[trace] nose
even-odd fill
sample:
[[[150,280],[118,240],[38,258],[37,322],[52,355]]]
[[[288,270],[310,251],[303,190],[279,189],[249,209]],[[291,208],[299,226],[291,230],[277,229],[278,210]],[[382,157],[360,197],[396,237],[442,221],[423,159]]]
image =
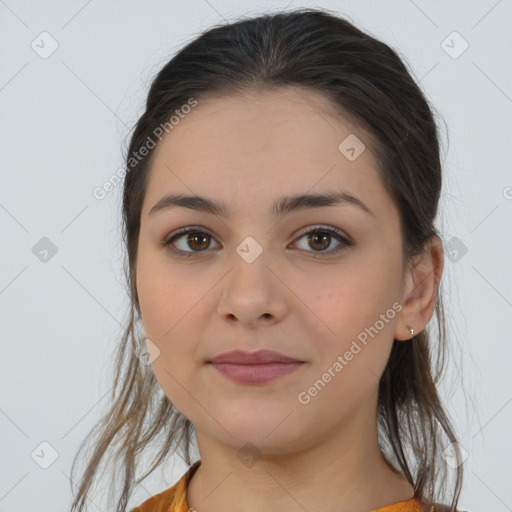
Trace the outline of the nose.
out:
[[[230,259],[232,266],[221,287],[221,295],[218,306],[218,314],[227,321],[241,324],[249,328],[255,328],[258,323],[272,324],[283,320],[288,310],[287,300],[288,290],[279,274],[279,270],[272,269],[263,251],[255,259],[247,258],[236,252]]]

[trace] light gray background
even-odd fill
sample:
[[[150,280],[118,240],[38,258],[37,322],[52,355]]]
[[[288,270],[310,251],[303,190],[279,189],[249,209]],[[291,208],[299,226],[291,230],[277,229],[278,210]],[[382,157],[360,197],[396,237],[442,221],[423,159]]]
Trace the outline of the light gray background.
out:
[[[70,464],[80,442],[97,420],[111,388],[111,358],[120,333],[127,303],[123,281],[119,187],[99,201],[91,193],[123,166],[121,147],[142,109],[150,79],[178,49],[212,24],[242,15],[303,6],[317,6],[335,10],[397,49],[448,126],[449,145],[443,124],[445,182],[440,223],[445,241],[460,251],[446,260],[444,286],[452,345],[449,376],[441,388],[466,453],[466,479],[460,508],[475,511],[512,511],[512,435],[512,391],[510,367],[512,356],[512,275],[510,271],[512,203],[510,152],[512,120],[512,1],[367,1],[281,2],[216,0],[166,1],[84,1],[50,2],[0,0],[0,122],[2,151],[0,201],[1,256],[0,291],[2,354],[0,361],[0,512],[66,510],[70,502]],[[131,501],[132,507],[172,484],[187,468],[179,461],[145,482]],[[56,254],[43,263],[34,253],[45,236],[58,248]],[[44,59],[30,45],[51,48],[50,36],[39,36],[46,30],[59,45],[54,53]],[[99,496],[101,491],[90,510],[106,510]],[[54,449],[59,456],[46,470],[39,466],[50,461]],[[470,46],[461,54],[465,42],[452,32],[457,31]]]

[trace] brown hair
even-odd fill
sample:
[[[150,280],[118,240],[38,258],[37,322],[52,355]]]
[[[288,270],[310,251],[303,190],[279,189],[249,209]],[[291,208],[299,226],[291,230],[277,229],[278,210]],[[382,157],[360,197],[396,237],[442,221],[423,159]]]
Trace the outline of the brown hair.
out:
[[[145,336],[140,331],[140,314],[135,277],[140,219],[153,149],[141,157],[140,147],[147,147],[160,126],[168,126],[169,117],[193,99],[199,101],[208,96],[289,86],[294,86],[322,93],[331,100],[336,110],[361,123],[374,138],[374,151],[379,163],[379,174],[400,212],[404,263],[422,253],[432,237],[440,235],[434,225],[441,189],[441,169],[438,131],[429,103],[396,52],[387,45],[360,30],[348,21],[325,10],[306,8],[263,15],[213,27],[182,48],[158,73],[150,87],[145,110],[135,126],[126,155],[126,173],[123,192],[123,226],[128,264],[124,268],[131,304],[126,327],[116,355],[116,368],[110,407],[86,439],[95,441],[70,512],[82,511],[102,461],[107,461],[114,475],[122,476],[122,487],[116,503],[116,512],[124,511],[134,487],[176,452],[189,464],[193,425],[173,405],[161,389],[151,369],[136,357]],[[431,348],[426,328],[407,343],[394,340],[389,360],[380,380],[378,402],[379,442],[386,457],[410,482],[418,498],[430,502],[445,501],[447,465],[440,459],[442,435],[451,443],[458,463],[455,469],[456,482],[449,494],[452,512],[457,505],[462,484],[462,461],[453,428],[436,389],[436,384],[442,374],[446,355],[446,327],[441,291],[438,287],[435,311],[438,327],[437,339]],[[155,443],[157,452],[148,471],[135,481],[135,472],[142,455],[147,453],[150,443]],[[431,351],[437,355],[436,366],[431,359]],[[72,475],[78,457],[73,462]]]

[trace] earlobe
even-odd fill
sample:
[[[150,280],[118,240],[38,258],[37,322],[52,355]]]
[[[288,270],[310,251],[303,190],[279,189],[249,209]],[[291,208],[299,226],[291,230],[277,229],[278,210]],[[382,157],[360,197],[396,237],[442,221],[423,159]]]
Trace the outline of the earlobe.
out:
[[[427,243],[424,253],[416,257],[408,268],[407,272],[402,304],[402,309],[395,328],[395,340],[404,341],[412,339],[426,327],[432,317],[436,305],[438,287],[443,269],[443,256],[442,243],[439,237],[435,236]]]

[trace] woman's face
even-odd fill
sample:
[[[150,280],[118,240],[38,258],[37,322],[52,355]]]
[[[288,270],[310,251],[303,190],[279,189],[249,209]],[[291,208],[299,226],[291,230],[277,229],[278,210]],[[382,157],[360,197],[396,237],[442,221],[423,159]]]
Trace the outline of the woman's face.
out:
[[[150,354],[159,353],[151,366],[166,395],[195,426],[198,438],[209,438],[237,449],[249,441],[262,451],[277,454],[305,448],[346,425],[358,430],[376,416],[378,383],[390,354],[402,298],[402,253],[398,211],[378,177],[367,134],[329,115],[333,109],[324,97],[297,88],[202,100],[159,142],[153,161],[142,211],[136,279],[142,319]],[[208,361],[235,348],[252,353],[261,349],[271,349],[302,363],[288,366],[292,372],[278,376],[272,372],[286,367],[282,362],[266,366],[270,380],[257,380],[265,371],[261,364],[254,380],[237,381],[220,371],[235,365],[214,366]],[[226,217],[197,208],[176,205],[150,211],[164,196],[169,195],[198,196],[227,207]],[[315,194],[345,194],[353,198],[321,206],[285,198]],[[165,247],[177,229],[194,226],[195,234],[181,234]],[[339,230],[340,239],[324,229]],[[187,202],[199,208],[202,201]],[[273,213],[285,204],[282,214]]]

